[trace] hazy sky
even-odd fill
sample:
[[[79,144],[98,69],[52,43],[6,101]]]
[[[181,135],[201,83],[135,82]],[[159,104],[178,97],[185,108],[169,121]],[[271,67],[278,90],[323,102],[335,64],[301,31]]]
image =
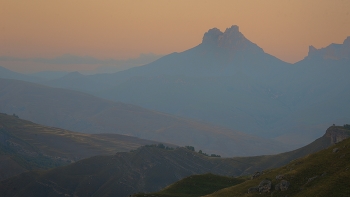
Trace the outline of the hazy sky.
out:
[[[350,0],[214,0],[103,0],[99,1],[91,0],[52,0],[48,1],[38,0],[25,1],[17,0],[0,0],[0,56],[8,56],[26,58],[40,57],[45,59],[67,54],[82,56],[91,56],[102,59],[108,58],[123,59],[136,57],[143,53],[167,54],[173,52],[180,52],[198,45],[201,41],[203,34],[210,28],[217,27],[223,31],[232,25],[238,25],[241,31],[247,38],[261,47],[267,52],[287,62],[294,62],[300,60],[307,55],[309,45],[313,45],[317,48],[325,47],[331,43],[342,43],[345,38],[350,35]]]

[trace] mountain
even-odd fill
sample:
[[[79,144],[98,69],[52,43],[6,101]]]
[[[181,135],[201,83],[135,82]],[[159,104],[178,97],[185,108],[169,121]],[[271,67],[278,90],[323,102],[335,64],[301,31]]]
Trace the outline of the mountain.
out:
[[[311,47],[308,56],[301,61],[294,64],[295,69],[291,72],[287,82],[282,82],[275,86],[282,91],[279,92],[279,98],[280,102],[287,103],[293,111],[286,115],[284,120],[279,122],[278,130],[282,131],[289,127],[292,130],[279,137],[285,142],[289,139],[299,139],[304,138],[306,133],[318,133],[319,130],[326,125],[334,124],[342,124],[350,118],[349,110],[350,110],[349,102],[350,98],[350,93],[347,89],[350,84],[348,74],[350,70],[350,43],[349,45],[350,38],[349,37],[341,44],[332,44],[322,49],[315,49]],[[330,58],[330,54],[333,54],[334,58]]]
[[[37,72],[29,75],[36,77],[48,80],[52,80],[63,77],[69,73],[70,72],[64,71],[39,71],[41,72]]]
[[[44,126],[20,119],[15,115],[0,114],[0,172],[0,180],[4,179],[29,170],[46,169],[68,164],[86,158],[98,155],[112,155],[118,152],[133,150],[143,145],[150,144],[157,144],[160,142],[145,140],[133,137],[115,134],[86,134],[74,132],[58,128]]]
[[[15,72],[0,66],[0,78],[11,79],[21,80],[25,81],[36,82],[40,82],[42,79],[40,77],[32,76],[27,75]]]
[[[333,43],[330,45],[326,47],[321,49],[317,49],[311,45],[310,47],[309,45],[309,50],[308,54],[307,59],[322,59],[326,60],[328,59],[332,60],[349,59],[350,57],[350,36],[346,38],[342,44],[337,44]]]
[[[234,74],[247,74],[256,75],[261,72],[268,73],[273,71],[274,68],[279,67],[285,68],[291,65],[264,52],[263,49],[250,41],[239,31],[239,27],[234,25],[222,32],[216,28],[211,29],[204,34],[202,41],[199,45],[195,47],[180,53],[173,53],[162,58],[152,63],[139,67],[116,73],[114,76],[118,78],[140,76],[145,76],[174,75],[203,77],[222,76],[230,76]]]
[[[112,74],[84,75],[73,74],[60,78],[43,82],[46,85],[82,91],[107,99],[139,106],[152,110],[205,122],[265,138],[274,139],[288,145],[290,150],[307,144],[323,133],[323,128],[331,124],[342,124],[350,118],[350,110],[349,106],[350,95],[346,88],[350,85],[348,74],[350,72],[349,37],[341,44],[332,44],[322,49],[311,47],[308,56],[301,61],[294,64],[288,64],[264,52],[262,48],[248,39],[242,34],[237,26],[233,26],[222,32],[216,28],[208,30],[204,35],[200,44],[188,50],[178,53],[169,54],[151,63]]]
[[[286,150],[285,146],[275,141],[252,136],[233,130],[193,120],[149,110],[139,107],[133,105],[109,101],[76,91],[53,88],[41,85],[20,81],[4,79],[0,79],[0,111],[6,113],[11,114],[16,113],[19,117],[44,125],[51,126],[86,133],[111,133],[128,135],[145,139],[159,141],[166,143],[176,144],[182,146],[191,145],[206,152],[218,154],[225,156],[242,156],[277,153]]]
[[[279,167],[288,163],[293,160],[292,164],[288,164],[288,168],[280,168],[291,173],[288,169],[293,168],[296,159],[318,151],[337,143],[342,145],[336,145],[341,151],[345,150],[342,140],[348,144],[349,140],[344,139],[350,136],[350,131],[346,128],[338,126],[332,126],[327,131],[325,135],[309,145],[294,151],[277,155],[252,157],[243,157],[225,158],[209,157],[202,154],[186,148],[167,149],[159,146],[147,146],[141,147],[134,151],[117,153],[113,156],[97,156],[79,161],[70,165],[46,171],[34,171],[25,173],[5,180],[0,183],[0,196],[21,196],[25,195],[30,196],[100,196],[127,196],[134,193],[141,192],[155,192],[183,178],[196,174],[212,173],[217,175],[232,176],[248,175],[258,171],[268,172],[269,177],[277,175],[274,173],[270,173],[272,167]],[[345,154],[345,151],[336,155],[339,156]],[[313,166],[320,163],[314,161]],[[327,149],[330,153],[332,149]]]
[[[266,53],[259,47],[248,40],[233,26],[224,32],[214,29],[208,31],[204,36],[201,44],[187,51],[166,56],[150,64],[114,74],[114,87],[99,90],[95,95],[114,100],[131,103],[150,109],[209,122],[230,128],[234,128],[247,133],[277,139],[296,147],[306,144],[322,133],[322,127],[333,123],[342,124],[350,117],[348,106],[350,98],[347,88],[350,84],[347,74],[350,70],[349,54],[345,52],[350,49],[346,41],[342,44],[335,45],[340,49],[336,52],[341,59],[327,59],[314,56],[312,52],[304,60],[292,65],[283,62]]]

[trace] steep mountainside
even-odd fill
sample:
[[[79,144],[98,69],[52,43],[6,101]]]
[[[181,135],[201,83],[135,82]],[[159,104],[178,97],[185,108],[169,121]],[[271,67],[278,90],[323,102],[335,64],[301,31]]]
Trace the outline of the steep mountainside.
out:
[[[141,192],[152,192],[157,191],[174,182],[191,175],[196,174],[212,173],[227,176],[236,176],[249,174],[274,167],[278,167],[284,165],[292,160],[323,149],[335,142],[345,138],[350,135],[349,131],[344,128],[335,126],[329,128],[324,136],[313,143],[298,150],[273,156],[246,157],[234,158],[217,158],[209,157],[185,148],[178,148],[174,150],[169,150],[162,148],[149,146],[139,148],[134,151],[126,153],[118,153],[113,156],[98,156],[82,160],[70,165],[46,171],[24,173],[18,176],[2,181],[0,185],[0,196],[22,196],[25,194],[29,196],[110,196],[127,196],[134,193]]]
[[[189,145],[193,146],[206,152],[219,154],[223,156],[242,156],[277,153],[286,150],[284,146],[277,142],[252,136],[229,129],[171,115],[149,110],[128,104],[114,102],[102,99],[83,93],[74,91],[48,87],[20,81],[0,79],[0,111],[10,114],[16,113],[20,117],[40,124],[62,128],[85,133],[107,133],[124,134],[150,140],[154,140],[178,145],[182,146]]]
[[[133,137],[114,134],[86,134],[69,131],[62,129],[44,126],[20,119],[17,117],[0,113],[0,180],[4,179],[28,170],[41,169],[46,169],[68,164],[86,158],[97,155],[112,155],[117,152],[133,150],[143,145],[150,144],[155,144],[159,142],[144,140]]]

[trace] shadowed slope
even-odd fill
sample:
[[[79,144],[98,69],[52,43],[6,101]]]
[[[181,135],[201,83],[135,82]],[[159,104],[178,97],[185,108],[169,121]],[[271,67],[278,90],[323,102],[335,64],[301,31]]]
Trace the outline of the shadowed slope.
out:
[[[144,140],[133,137],[114,134],[86,134],[69,131],[62,129],[44,126],[40,125],[8,115],[0,114],[0,180],[4,179],[28,170],[53,168],[62,165],[66,165],[81,159],[97,155],[112,155],[118,152],[131,150],[146,144],[155,144],[155,141]]]

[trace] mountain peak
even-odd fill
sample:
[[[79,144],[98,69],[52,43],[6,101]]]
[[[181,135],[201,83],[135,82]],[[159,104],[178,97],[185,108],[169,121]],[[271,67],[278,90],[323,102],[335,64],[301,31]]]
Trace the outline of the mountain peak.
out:
[[[211,29],[207,32],[204,34],[202,43],[204,44],[215,45],[218,41],[222,35],[223,34],[220,30],[216,28],[213,28]]]
[[[343,45],[349,46],[350,48],[350,36],[349,36],[344,40]]]
[[[308,56],[309,54],[309,56],[312,55],[312,54],[317,52],[317,50],[314,46],[310,45],[309,48]]]
[[[202,42],[202,45],[213,47],[216,47],[228,50],[232,52],[235,51],[254,50],[263,51],[262,49],[255,44],[250,41],[239,31],[239,27],[236,25],[232,25],[231,27],[226,29],[225,32],[221,32],[218,28],[213,28],[204,34]]]
[[[226,34],[239,32],[239,27],[237,25],[233,25],[229,28],[226,28],[225,33]]]

